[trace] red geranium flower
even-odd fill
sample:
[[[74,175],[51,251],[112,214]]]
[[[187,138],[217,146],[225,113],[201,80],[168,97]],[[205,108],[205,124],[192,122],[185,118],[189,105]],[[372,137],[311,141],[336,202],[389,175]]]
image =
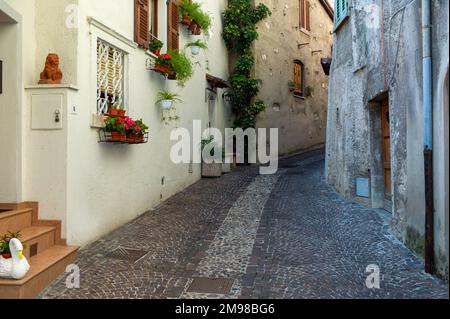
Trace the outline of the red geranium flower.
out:
[[[163,58],[167,60],[170,60],[171,58],[171,56],[170,55],[166,53],[166,54],[163,55]]]

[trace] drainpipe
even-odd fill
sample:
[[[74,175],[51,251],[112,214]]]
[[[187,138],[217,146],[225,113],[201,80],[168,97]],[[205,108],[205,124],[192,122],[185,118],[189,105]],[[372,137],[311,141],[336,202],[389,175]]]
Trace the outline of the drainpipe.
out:
[[[425,179],[425,202],[426,206],[425,219],[425,271],[428,273],[433,273],[434,263],[434,206],[433,183],[433,103],[432,80],[432,51],[431,40],[432,36],[431,25],[431,0],[422,0],[422,16],[423,50],[423,94],[424,124],[424,157]]]

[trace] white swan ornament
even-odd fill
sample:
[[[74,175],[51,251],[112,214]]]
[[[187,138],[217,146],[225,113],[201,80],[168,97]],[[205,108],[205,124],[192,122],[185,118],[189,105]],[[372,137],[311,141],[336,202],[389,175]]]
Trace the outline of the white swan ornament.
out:
[[[9,245],[12,257],[13,258],[7,259],[0,256],[0,278],[13,279],[19,280],[25,277],[29,270],[30,266],[27,260],[23,255],[23,246],[19,239],[14,238],[10,240]]]

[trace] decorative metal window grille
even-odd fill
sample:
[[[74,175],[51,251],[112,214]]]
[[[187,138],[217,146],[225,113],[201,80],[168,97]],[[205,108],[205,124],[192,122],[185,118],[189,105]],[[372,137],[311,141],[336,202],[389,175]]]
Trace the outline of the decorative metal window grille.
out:
[[[120,106],[124,104],[124,67],[125,53],[118,49],[99,39],[98,38],[97,45],[97,114],[104,114],[108,112],[108,108],[113,105]]]

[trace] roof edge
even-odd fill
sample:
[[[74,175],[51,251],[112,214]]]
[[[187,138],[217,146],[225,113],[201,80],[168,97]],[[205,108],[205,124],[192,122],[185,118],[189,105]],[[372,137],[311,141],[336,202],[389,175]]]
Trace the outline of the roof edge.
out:
[[[334,22],[334,10],[333,8],[327,0],[319,0],[319,1],[322,5],[329,16]]]

